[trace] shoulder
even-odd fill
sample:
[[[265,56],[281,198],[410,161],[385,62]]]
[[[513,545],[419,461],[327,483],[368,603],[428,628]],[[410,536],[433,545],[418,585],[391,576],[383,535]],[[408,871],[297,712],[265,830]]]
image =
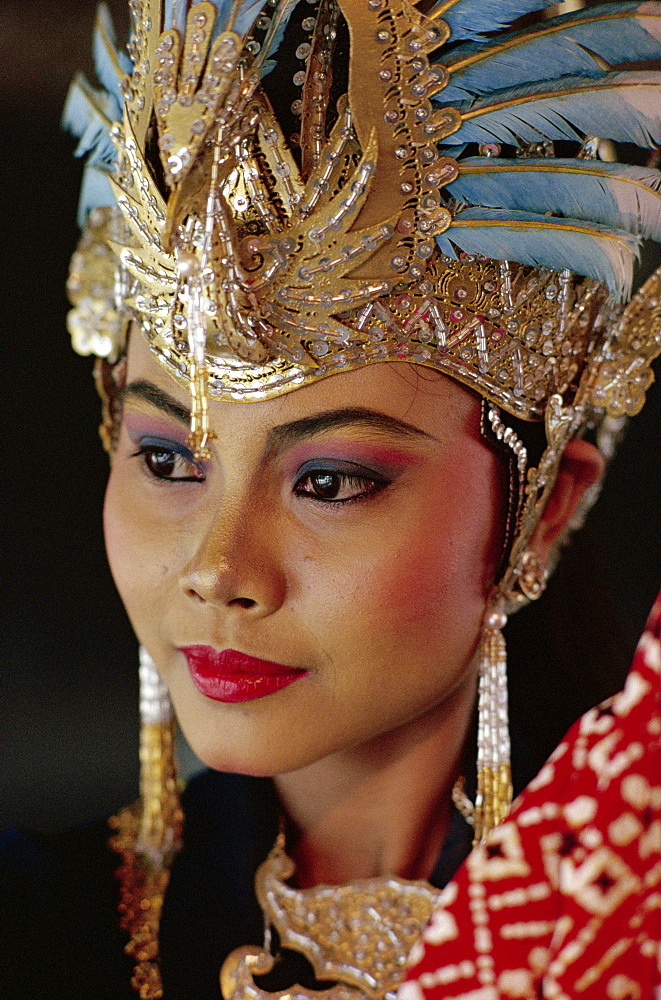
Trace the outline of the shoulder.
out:
[[[0,937],[3,953],[0,963],[0,995],[37,1000],[42,997],[52,1000],[96,997],[117,1000],[130,995],[128,965],[123,952],[123,940],[117,921],[118,889],[114,874],[118,864],[117,856],[108,847],[108,827],[104,820],[56,835],[32,835],[12,830],[0,833]]]
[[[480,960],[488,962],[489,974],[505,993],[520,996],[609,997],[617,994],[648,998],[659,997],[658,943],[661,936],[658,901],[658,876],[661,858],[661,601],[657,602],[640,642],[623,691],[581,716],[515,804],[511,815],[490,833],[484,845],[474,850],[447,889],[412,958],[417,964],[400,993],[400,1000],[441,1000],[446,969],[466,965],[465,991],[479,989]]]
[[[136,1000],[130,984],[134,962],[123,952],[128,939],[119,926],[120,885],[116,876],[121,859],[109,846],[111,832],[106,819],[55,835],[29,834],[12,830],[0,832],[0,997],[25,1000]],[[271,781],[204,770],[189,781],[183,796],[185,819],[184,848],[176,859],[166,895],[160,936],[163,973],[170,996],[209,995],[208,983],[217,984],[219,958],[238,944],[261,941],[263,918],[253,892],[254,871],[272,845],[278,830],[278,807]],[[200,990],[189,993],[188,986],[200,979]]]

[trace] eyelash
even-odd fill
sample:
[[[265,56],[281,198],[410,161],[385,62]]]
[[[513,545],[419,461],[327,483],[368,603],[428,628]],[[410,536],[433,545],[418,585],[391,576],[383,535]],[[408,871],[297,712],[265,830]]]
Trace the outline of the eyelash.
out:
[[[304,497],[319,503],[338,505],[342,504],[359,502],[378,493],[390,484],[388,480],[376,475],[362,475],[335,468],[317,468],[306,470],[299,478],[294,487],[294,492],[297,496]],[[336,482],[332,485],[336,492],[341,492],[342,487],[351,489],[354,485],[361,487],[354,495],[338,498],[321,496],[312,489],[304,489],[305,484],[321,477],[335,478]]]
[[[358,502],[376,494],[390,484],[389,480],[377,475],[357,474],[356,470],[348,470],[331,467],[317,466],[303,471],[294,486],[294,494],[319,503],[335,505]],[[138,449],[131,457],[141,458],[144,470],[150,478],[165,483],[202,482],[206,479],[203,469],[193,461],[192,455],[187,449],[167,442],[142,440]],[[331,480],[330,489],[335,493],[355,489],[352,495],[343,497],[325,496],[317,492],[312,484],[317,480],[317,489],[321,489],[318,481],[323,477]],[[153,463],[156,455],[169,457],[171,467],[169,475],[157,470]],[[197,475],[172,475],[178,465],[197,470]]]
[[[142,458],[142,464],[146,473],[150,478],[162,482],[178,483],[189,482],[202,482],[206,479],[203,469],[193,461],[192,454],[185,448],[168,443],[155,441],[141,441],[138,450],[133,453],[131,457],[137,457]],[[152,464],[156,455],[167,456],[171,459],[171,463],[174,467],[171,472],[177,471],[177,466],[183,466],[196,470],[197,474],[193,475],[182,475],[162,474]]]

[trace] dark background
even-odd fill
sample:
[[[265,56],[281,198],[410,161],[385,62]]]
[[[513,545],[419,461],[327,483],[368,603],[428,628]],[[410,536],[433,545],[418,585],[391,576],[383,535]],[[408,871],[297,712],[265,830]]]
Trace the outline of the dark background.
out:
[[[58,121],[69,81],[77,68],[90,72],[89,51],[95,4],[90,0],[5,0],[0,28],[0,91],[2,99],[2,294],[4,492],[6,505],[4,534],[3,659],[0,677],[0,825],[11,823],[54,829],[118,807],[137,796],[137,647],[110,578],[103,552],[101,509],[107,463],[97,436],[99,407],[91,377],[92,361],[72,354],[65,331],[67,262],[77,240],[75,214],[80,166],[72,160],[73,141],[59,131]],[[656,384],[643,414],[634,421],[584,535],[569,555],[547,599],[512,622],[515,684],[514,714],[531,734],[543,731],[543,746],[550,748],[572,718],[616,684],[619,664],[627,662],[661,579],[661,390]],[[114,0],[110,5],[125,38],[125,4]],[[547,636],[561,634],[562,642],[551,650]]]

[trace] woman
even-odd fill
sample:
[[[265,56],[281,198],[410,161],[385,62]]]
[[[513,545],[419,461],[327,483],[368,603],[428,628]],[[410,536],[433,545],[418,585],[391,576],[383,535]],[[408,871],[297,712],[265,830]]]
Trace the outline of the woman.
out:
[[[120,967],[107,834],[97,830],[69,860],[49,858],[36,883],[51,922],[20,923],[18,941],[43,958],[43,974],[62,995],[126,995],[130,979],[144,995],[217,996],[221,964],[226,997],[254,992],[253,973],[271,973],[261,986],[271,993],[301,983],[329,980],[378,996],[395,987],[409,946],[472,839],[452,800],[473,820],[477,840],[505,814],[511,797],[502,629],[508,613],[540,594],[564,534],[603,470],[599,449],[576,436],[592,424],[605,448],[614,421],[642,406],[658,321],[655,278],[621,317],[612,302],[626,299],[639,231],[659,235],[657,175],[641,169],[546,159],[550,142],[590,135],[606,100],[623,102],[610,125],[614,137],[658,141],[657,76],[606,74],[600,61],[656,53],[653,32],[628,7],[613,33],[608,10],[591,19],[577,17],[510,43],[522,60],[509,69],[478,39],[484,63],[475,70],[473,35],[496,28],[465,1],[422,15],[406,3],[220,10],[207,2],[163,11],[133,4],[132,64],[115,53],[102,15],[97,41],[99,77],[109,93],[74,89],[66,114],[90,157],[82,209],[93,209],[71,273],[73,343],[104,358],[98,378],[106,402],[105,439],[114,459],[106,502],[106,534],[112,571],[144,649],[142,805],[115,819],[123,930],[129,932],[129,959]],[[541,54],[565,52],[567,36],[578,43],[566,59],[576,106],[548,87],[514,133],[494,100],[470,96],[528,82]],[[184,839],[172,757],[171,710],[155,662],[194,750],[213,768],[184,793]],[[265,919],[269,947],[286,946],[277,967],[258,947]],[[517,419],[546,421],[546,441],[527,434]],[[540,5],[505,4],[503,23]],[[477,777],[472,719],[479,673]],[[523,147],[528,159],[508,158],[497,141]],[[506,100],[519,110],[530,102],[528,87]],[[572,149],[589,158],[599,143],[587,139]],[[369,880],[327,893],[318,884]],[[284,846],[296,865],[296,891],[282,883],[293,871]],[[63,872],[79,903],[61,893]],[[76,940],[73,962],[62,940]],[[26,890],[17,883],[14,913]]]

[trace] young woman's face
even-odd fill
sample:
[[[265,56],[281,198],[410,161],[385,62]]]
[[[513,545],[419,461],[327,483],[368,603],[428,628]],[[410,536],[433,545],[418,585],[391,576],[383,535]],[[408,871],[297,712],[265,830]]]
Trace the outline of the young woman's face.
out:
[[[478,631],[500,553],[503,498],[501,463],[479,436],[480,401],[453,381],[403,363],[383,364],[335,376],[269,401],[247,404],[211,402],[210,419],[215,435],[210,462],[196,465],[186,443],[188,397],[152,357],[141,336],[133,336],[130,345],[120,438],[106,496],[105,527],[111,569],[138,637],[151,654],[169,686],[179,720],[194,750],[210,767],[267,776],[302,767],[329,754],[372,742],[398,730],[426,725],[449,709],[459,690],[473,691]]]

